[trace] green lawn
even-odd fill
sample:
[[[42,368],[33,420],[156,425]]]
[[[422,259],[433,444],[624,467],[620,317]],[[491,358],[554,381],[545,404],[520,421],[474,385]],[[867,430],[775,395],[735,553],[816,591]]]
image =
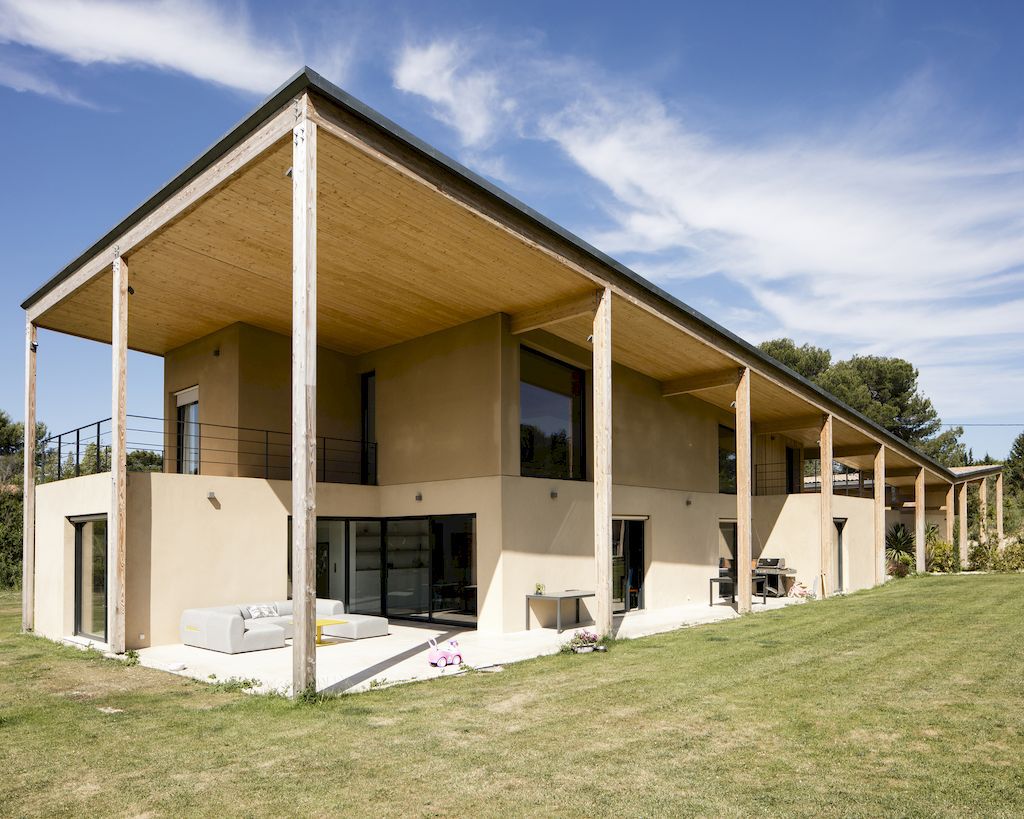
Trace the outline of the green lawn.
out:
[[[132,668],[20,634],[16,594],[0,593],[0,813],[14,815],[460,814],[779,815],[1024,815],[1024,575],[913,578],[847,597],[614,645],[606,655],[554,656],[507,667],[505,671],[406,685],[307,705],[225,691],[139,667]]]

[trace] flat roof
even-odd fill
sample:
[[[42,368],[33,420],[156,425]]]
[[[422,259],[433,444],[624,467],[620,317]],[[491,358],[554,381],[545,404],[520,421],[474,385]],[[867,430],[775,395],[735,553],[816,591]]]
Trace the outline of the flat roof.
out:
[[[20,307],[27,309],[73,274],[77,269],[148,215],[233,148],[262,123],[303,91],[313,90],[352,115],[370,124],[491,197],[637,286],[648,295],[674,310],[679,311],[741,350],[766,368],[793,380],[879,436],[890,446],[911,453],[933,471],[950,481],[963,480],[964,476],[942,465],[826,391],[703,314],[509,194],[486,179],[417,137],[329,81],[307,66],[302,68],[224,136],[119,223],[23,301]]]

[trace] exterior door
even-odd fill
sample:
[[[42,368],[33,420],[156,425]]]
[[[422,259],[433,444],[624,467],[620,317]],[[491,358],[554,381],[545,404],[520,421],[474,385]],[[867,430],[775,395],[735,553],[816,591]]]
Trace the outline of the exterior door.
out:
[[[75,588],[74,633],[100,642],[107,642],[107,522],[105,516],[71,520],[75,528]]]
[[[612,565],[611,569],[612,587],[612,609],[614,613],[622,613],[643,607],[645,555],[644,549],[645,529],[644,520],[620,519],[612,519]]]
[[[836,518],[833,520],[835,528],[835,533],[833,541],[833,563],[835,582],[835,591],[845,591],[844,562],[844,529],[847,522],[846,518]]]

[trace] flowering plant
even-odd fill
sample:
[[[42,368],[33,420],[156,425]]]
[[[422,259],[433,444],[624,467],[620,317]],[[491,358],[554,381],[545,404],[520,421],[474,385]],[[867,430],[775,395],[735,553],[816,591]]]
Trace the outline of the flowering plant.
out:
[[[597,645],[599,641],[598,635],[594,632],[587,630],[582,630],[574,634],[567,644],[567,647],[572,650],[579,648],[589,647],[593,647]]]

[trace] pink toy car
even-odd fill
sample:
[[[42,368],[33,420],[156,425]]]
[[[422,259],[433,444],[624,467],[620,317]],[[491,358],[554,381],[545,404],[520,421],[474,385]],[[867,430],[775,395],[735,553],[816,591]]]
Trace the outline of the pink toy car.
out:
[[[446,647],[439,647],[434,639],[429,640],[428,662],[433,665],[439,668],[443,668],[448,665],[459,665],[462,661],[461,651],[459,649],[457,641],[453,639],[449,641]]]

